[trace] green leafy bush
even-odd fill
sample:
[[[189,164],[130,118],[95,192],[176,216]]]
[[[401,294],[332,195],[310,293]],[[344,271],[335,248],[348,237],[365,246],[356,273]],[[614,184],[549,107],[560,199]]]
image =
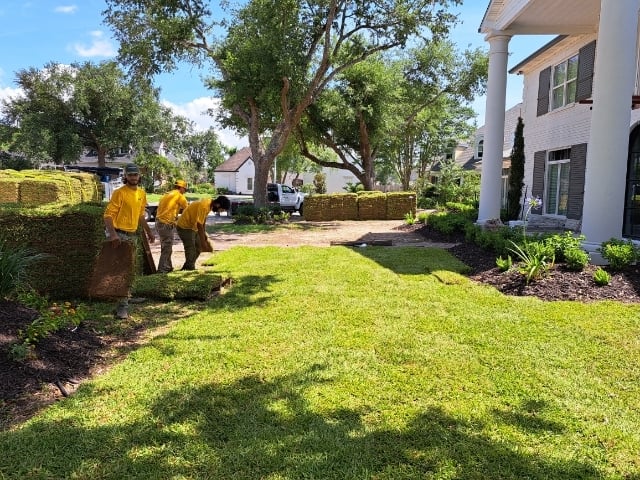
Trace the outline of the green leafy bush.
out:
[[[562,250],[563,256],[567,266],[570,270],[577,271],[582,271],[590,261],[590,257],[588,253],[583,250],[579,247],[573,247]]]
[[[501,272],[505,272],[511,269],[513,262],[512,263],[512,258],[509,254],[505,259],[501,256],[496,259],[496,264],[498,268]]]
[[[201,184],[196,184],[191,187],[192,192],[198,194],[217,195],[217,189],[210,183],[199,183]]]
[[[601,244],[600,252],[602,256],[609,264],[613,270],[621,270],[629,266],[637,260],[637,253],[636,249],[630,240],[626,241],[618,239],[612,238],[610,240],[606,241]]]
[[[554,249],[556,261],[561,262],[566,261],[566,252],[570,250],[580,249],[582,242],[587,238],[583,235],[576,236],[571,232],[568,231],[562,234],[553,234],[545,238],[545,243]]]
[[[417,218],[414,216],[412,212],[408,212],[410,213],[405,214],[404,220],[405,224],[409,225],[413,225],[417,222]]]
[[[611,280],[611,275],[605,270],[600,267],[598,267],[595,271],[593,275],[594,282],[599,286],[604,286],[609,285],[609,284]]]
[[[290,217],[289,213],[283,211],[279,206],[258,208],[252,205],[240,205],[237,212],[234,216],[234,222],[238,224],[267,224],[282,223],[288,221]]]

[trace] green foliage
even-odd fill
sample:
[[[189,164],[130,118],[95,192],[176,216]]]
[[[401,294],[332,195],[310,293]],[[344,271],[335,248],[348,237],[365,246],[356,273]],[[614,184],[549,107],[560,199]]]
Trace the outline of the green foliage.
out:
[[[480,188],[480,175],[476,172],[466,171],[453,160],[448,160],[440,163],[440,171],[437,182],[434,188],[434,195],[439,205],[444,205],[449,202],[453,202],[462,203],[473,206],[477,206]]]
[[[289,222],[290,214],[281,210],[280,207],[257,207],[253,205],[240,205],[237,212],[234,216],[234,223],[241,224],[269,224],[284,223]]]
[[[507,215],[507,220],[518,220],[521,209],[520,201],[522,194],[525,164],[524,135],[523,136],[524,124],[522,118],[518,116],[518,122],[516,128],[511,156],[511,166],[509,170],[508,183],[508,190],[507,194],[508,200]]]
[[[327,190],[326,181],[326,174],[322,173],[316,173],[314,176],[313,180],[313,184],[315,192],[313,193],[321,194],[325,194]]]
[[[501,256],[496,259],[496,265],[501,272],[505,272],[511,269],[511,268],[513,264],[512,258],[509,254],[505,259]]]
[[[194,193],[204,195],[209,195],[213,196],[218,194],[217,189],[210,183],[198,183],[189,188]]]
[[[451,235],[464,232],[466,226],[469,222],[465,214],[449,212],[434,212],[428,216],[427,221],[428,224],[437,231],[447,235]]]
[[[417,218],[413,215],[413,212],[408,212],[410,213],[405,214],[404,222],[408,225],[412,225],[416,223],[417,222]]]
[[[552,234],[544,239],[545,244],[553,248],[556,261],[561,262],[565,261],[566,257],[566,252],[570,250],[580,249],[586,237],[583,235],[576,235],[572,232],[568,231],[561,234]]]
[[[18,246],[14,247],[10,246],[5,238],[0,237],[0,299],[6,298],[15,293],[21,288],[27,285],[29,278],[28,270],[31,265],[46,259],[49,255],[39,254],[30,248]]]
[[[428,217],[428,213],[426,212],[419,212],[417,215],[417,220],[419,223],[426,224],[427,222]]]
[[[611,239],[602,243],[599,250],[603,258],[608,261],[610,267],[614,270],[622,270],[626,268],[636,261],[638,255],[636,249],[630,240],[626,241],[614,238]]]
[[[575,271],[582,271],[590,261],[590,257],[588,253],[578,247],[573,248],[569,248],[563,251],[563,259],[566,263],[569,269]]]
[[[607,271],[600,267],[599,267],[594,271],[593,278],[595,283],[599,286],[605,286],[610,284],[611,279],[611,275]]]
[[[364,191],[364,186],[359,182],[355,183],[349,182],[347,182],[345,186],[342,188],[348,193],[356,193],[362,191]]]
[[[76,327],[86,318],[87,310],[86,306],[82,304],[74,304],[70,302],[50,303],[48,298],[30,290],[20,291],[17,298],[20,303],[39,312],[39,316],[19,332],[20,341],[12,346],[11,351],[12,358],[17,361],[23,360],[32,354],[35,345],[52,333],[64,328]]]
[[[522,246],[512,241],[509,250],[518,258],[519,262],[518,271],[525,276],[527,284],[539,278],[548,272],[548,270],[552,267],[554,262],[553,251],[542,242],[525,242]]]

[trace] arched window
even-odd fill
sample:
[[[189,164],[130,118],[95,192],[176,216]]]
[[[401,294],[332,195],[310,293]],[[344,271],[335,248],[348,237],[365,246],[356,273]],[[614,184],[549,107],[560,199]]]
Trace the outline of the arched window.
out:
[[[476,154],[476,158],[482,158],[483,156],[483,146],[484,140],[482,139],[480,139],[477,144]]]

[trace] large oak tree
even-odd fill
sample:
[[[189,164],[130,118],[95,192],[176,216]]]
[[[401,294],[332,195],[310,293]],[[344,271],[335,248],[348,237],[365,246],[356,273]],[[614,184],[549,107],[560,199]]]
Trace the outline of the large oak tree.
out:
[[[114,30],[120,45],[121,59],[139,73],[149,75],[173,70],[182,61],[198,63],[205,62],[215,70],[209,84],[221,98],[224,111],[222,122],[247,133],[256,168],[254,201],[259,206],[266,204],[266,185],[270,169],[277,155],[283,150],[292,131],[298,124],[306,108],[314,102],[337,74],[378,52],[404,46],[418,36],[435,37],[446,35],[456,17],[447,10],[450,5],[459,5],[461,0],[380,0],[375,2],[358,0],[250,0],[232,14],[228,23],[215,21],[206,0],[107,0],[106,21]],[[263,135],[270,139],[267,145],[262,142]]]

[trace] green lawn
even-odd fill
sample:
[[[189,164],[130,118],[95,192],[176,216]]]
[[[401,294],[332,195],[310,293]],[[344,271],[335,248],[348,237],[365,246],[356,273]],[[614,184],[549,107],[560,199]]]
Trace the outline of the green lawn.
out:
[[[471,282],[458,273],[464,267],[443,250],[411,248],[275,248],[234,248],[211,257],[216,270],[235,279],[229,292],[210,301],[203,310],[186,314],[110,371],[81,387],[75,395],[54,405],[27,423],[0,435],[0,478],[148,479],[639,479],[640,471],[640,307],[609,302],[589,305],[568,302],[544,303],[532,298],[512,298]],[[142,304],[134,314],[179,317],[183,305],[171,303],[163,305]]]

